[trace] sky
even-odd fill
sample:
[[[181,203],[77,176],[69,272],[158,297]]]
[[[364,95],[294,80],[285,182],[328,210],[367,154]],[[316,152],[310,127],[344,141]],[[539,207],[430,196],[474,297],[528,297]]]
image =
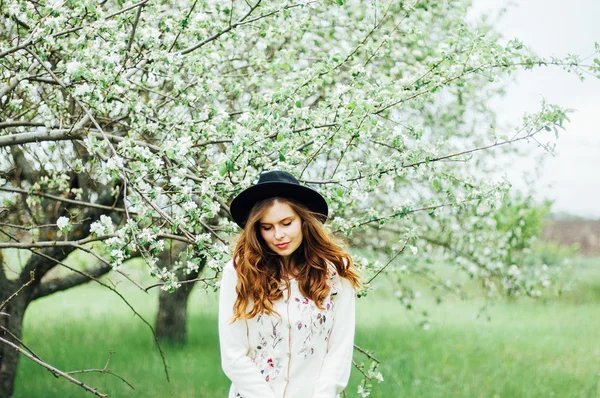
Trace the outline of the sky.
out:
[[[552,212],[563,212],[588,218],[600,219],[600,80],[591,76],[582,82],[575,76],[557,67],[549,67],[519,72],[513,82],[508,86],[506,96],[495,101],[492,106],[498,111],[499,121],[516,127],[524,112],[534,112],[539,109],[541,100],[575,110],[569,117],[570,121],[558,139],[554,156],[544,155],[539,171],[539,177],[535,181],[536,199],[553,199]],[[473,0],[472,16],[476,16],[482,13],[508,6],[506,13],[493,24],[506,39],[518,38],[540,56],[565,56],[569,54],[578,54],[585,58],[594,53],[594,42],[600,43],[600,0],[514,0],[510,1],[492,0]],[[531,181],[524,178],[524,173],[534,170],[540,163],[531,158],[514,160],[511,167],[503,171],[516,189],[524,190],[531,185]],[[531,142],[532,154],[544,153]],[[593,56],[585,62],[593,63]]]

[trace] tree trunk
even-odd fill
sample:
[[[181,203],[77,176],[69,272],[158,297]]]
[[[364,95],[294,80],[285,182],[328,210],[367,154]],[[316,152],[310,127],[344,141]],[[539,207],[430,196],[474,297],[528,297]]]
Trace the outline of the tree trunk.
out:
[[[28,295],[23,291],[11,299],[2,311],[5,315],[0,313],[0,336],[20,346],[19,341],[22,337],[23,315],[29,303]],[[0,397],[10,397],[13,392],[18,363],[20,354],[14,349],[5,344],[0,343]],[[0,305],[22,286],[16,283],[0,277]]]
[[[186,334],[187,305],[189,296],[196,282],[183,283],[179,288],[172,293],[161,290],[159,297],[159,302],[155,328],[157,337],[163,342],[179,345],[185,344]],[[185,245],[174,242],[170,250],[166,250],[159,255],[159,267],[171,269],[174,262],[185,249]],[[200,264],[199,270],[186,275],[182,272],[178,272],[177,276],[180,281],[189,281],[197,278],[204,266],[205,261]]]
[[[195,283],[182,284],[175,292],[171,293],[161,290],[159,297],[159,304],[156,325],[156,332],[157,336],[161,341],[179,345],[185,344],[186,334],[187,304],[189,296]]]

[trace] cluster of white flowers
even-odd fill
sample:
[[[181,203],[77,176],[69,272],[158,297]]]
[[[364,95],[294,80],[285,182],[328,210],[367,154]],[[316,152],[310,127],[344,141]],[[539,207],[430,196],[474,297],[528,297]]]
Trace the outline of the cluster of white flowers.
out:
[[[92,235],[99,236],[110,235],[115,232],[115,228],[112,221],[111,217],[105,215],[101,215],[99,220],[91,224],[90,228],[90,232]]]
[[[157,233],[151,229],[149,228],[143,228],[141,232],[138,234],[138,238],[140,242],[140,244],[145,245],[143,244],[154,242],[157,237]]]
[[[357,393],[363,398],[369,397],[371,393],[371,389],[369,387],[365,387],[363,384],[359,384],[357,389]]]
[[[68,217],[66,217],[62,216],[64,217],[59,217],[56,222],[57,226],[63,233],[67,233],[72,227],[72,225],[71,225]]]
[[[114,172],[121,172],[124,166],[124,162],[122,158],[119,156],[112,156],[105,161],[102,168],[107,174],[110,174]]]
[[[165,291],[173,291],[182,285],[177,281],[177,277],[175,273],[165,267],[161,268],[163,269],[158,268],[154,268],[152,274],[164,283],[161,285],[161,289]]]

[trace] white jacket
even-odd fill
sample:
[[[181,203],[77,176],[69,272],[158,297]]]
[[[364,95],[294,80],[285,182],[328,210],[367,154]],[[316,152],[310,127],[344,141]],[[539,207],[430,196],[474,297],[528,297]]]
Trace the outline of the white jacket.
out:
[[[323,303],[324,310],[319,310],[313,301],[301,295],[296,280],[290,280],[290,292],[282,283],[283,298],[274,303],[274,309],[279,315],[258,315],[248,320],[237,320],[231,324],[233,306],[237,296],[236,290],[237,276],[231,260],[224,268],[220,287],[219,310],[219,332],[222,368],[232,382],[228,398],[336,398],[347,385],[351,370],[355,322],[355,292],[348,280],[339,276],[332,266],[329,272],[330,294]]]

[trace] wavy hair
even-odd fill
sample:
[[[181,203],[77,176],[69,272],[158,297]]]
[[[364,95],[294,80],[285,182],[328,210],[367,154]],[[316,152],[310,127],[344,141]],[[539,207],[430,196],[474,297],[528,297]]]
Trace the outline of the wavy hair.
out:
[[[340,276],[347,279],[355,290],[361,286],[359,274],[349,255],[342,247],[342,242],[327,231],[322,222],[322,216],[311,211],[302,204],[288,198],[274,197],[256,203],[250,213],[244,229],[238,239],[233,253],[234,265],[238,278],[236,289],[237,297],[235,302],[233,319],[250,319],[261,313],[269,314],[274,313],[273,303],[284,296],[280,286],[288,275],[283,275],[283,263],[281,257],[270,249],[262,237],[259,227],[259,221],[275,202],[288,204],[300,217],[303,240],[298,249],[291,254],[293,262],[298,267],[294,273],[301,293],[312,300],[320,309],[330,290],[328,282],[328,264],[333,264]]]

